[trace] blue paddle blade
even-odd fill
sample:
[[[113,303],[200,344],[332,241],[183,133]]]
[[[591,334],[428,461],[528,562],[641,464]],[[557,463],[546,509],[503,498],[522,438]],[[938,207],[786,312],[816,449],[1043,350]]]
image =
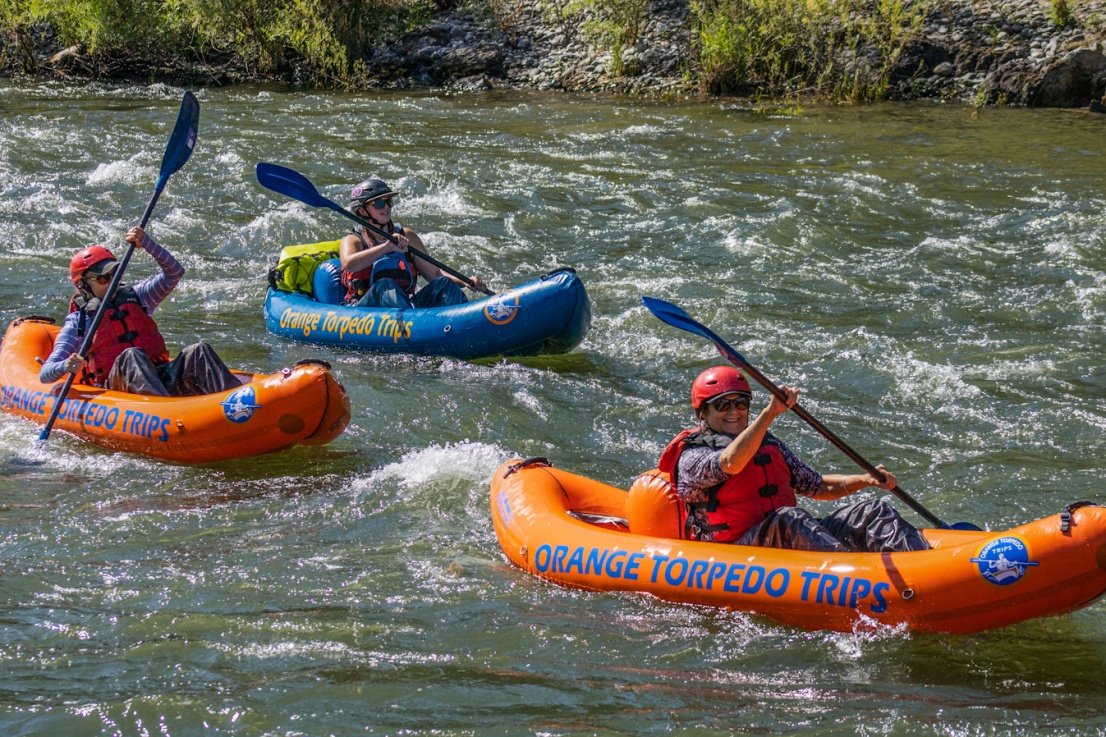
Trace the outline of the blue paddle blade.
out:
[[[197,99],[191,91],[186,91],[182,99],[180,111],[172,134],[166,148],[156,188],[159,192],[164,187],[171,175],[179,170],[188,161],[197,140],[199,116],[199,104]]]
[[[259,162],[255,168],[255,174],[260,184],[273,191],[297,200],[312,207],[327,207],[331,209],[337,208],[336,204],[321,195],[313,184],[303,175],[289,168],[265,162]]]
[[[673,327],[697,334],[713,342],[724,358],[731,359],[738,363],[747,365],[747,361],[736,351],[711,330],[689,316],[683,309],[672,303],[657,299],[643,296],[642,301],[645,307],[660,320]]]

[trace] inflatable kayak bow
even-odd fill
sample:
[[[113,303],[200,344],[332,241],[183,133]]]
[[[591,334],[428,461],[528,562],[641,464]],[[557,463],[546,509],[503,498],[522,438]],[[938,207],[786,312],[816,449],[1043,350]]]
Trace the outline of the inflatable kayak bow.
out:
[[[325,444],[340,435],[350,420],[350,401],[344,388],[322,362],[309,361],[267,376],[234,371],[243,386],[220,394],[183,397],[155,397],[123,393],[75,383],[58,411],[56,426],[76,436],[110,449],[131,452],[183,463],[206,463],[277,451],[299,443],[310,445]],[[43,385],[38,378],[41,362],[49,356],[60,328],[48,318],[27,317],[12,322],[0,347],[0,409],[43,424],[58,401],[62,381]]]
[[[495,473],[491,486],[491,513],[500,546],[514,566],[561,585],[594,590],[634,591],[652,594],[661,599],[749,611],[798,628],[852,631],[867,624],[904,625],[914,632],[972,633],[1043,616],[1066,613],[1089,605],[1106,593],[1106,508],[1081,503],[1070,505],[1063,513],[999,532],[940,529],[922,530],[933,549],[921,552],[832,554],[692,541],[633,532],[638,526],[654,531],[665,514],[672,518],[658,526],[679,531],[676,509],[637,485],[629,492],[548,466],[544,459],[507,463]]]
[[[314,296],[269,288],[264,307],[266,328],[275,335],[295,341],[376,352],[439,355],[462,359],[474,359],[504,355],[518,356],[568,352],[582,342],[590,326],[590,304],[583,284],[572,269],[561,269],[491,297],[456,306],[401,310],[337,305],[337,287],[333,285],[337,259],[320,264],[314,278]]]

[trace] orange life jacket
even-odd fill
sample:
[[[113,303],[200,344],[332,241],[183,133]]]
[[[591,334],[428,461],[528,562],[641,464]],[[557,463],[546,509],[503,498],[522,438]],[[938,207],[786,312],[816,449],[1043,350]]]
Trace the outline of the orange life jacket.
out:
[[[104,386],[115,361],[124,350],[133,347],[141,348],[156,366],[170,361],[170,356],[163,338],[154,320],[146,312],[134,289],[120,286],[111,305],[107,309],[93,339],[86,368],[86,377],[93,385]],[[78,324],[78,334],[83,336],[86,322],[92,319],[99,305],[99,300],[89,300],[79,293],[71,301],[70,312],[80,310],[81,314]]]
[[[705,509],[709,525],[703,532],[711,532],[715,542],[734,542],[751,528],[761,522],[775,509],[797,505],[797,499],[791,481],[791,473],[778,446],[766,440],[752,460],[744,469],[708,491],[708,501],[701,503],[684,503],[690,522],[693,509]],[[709,431],[685,430],[669,443],[658,462],[659,470],[669,474],[675,487],[677,480],[679,458],[686,448],[697,446],[721,450],[732,442],[734,437]]]

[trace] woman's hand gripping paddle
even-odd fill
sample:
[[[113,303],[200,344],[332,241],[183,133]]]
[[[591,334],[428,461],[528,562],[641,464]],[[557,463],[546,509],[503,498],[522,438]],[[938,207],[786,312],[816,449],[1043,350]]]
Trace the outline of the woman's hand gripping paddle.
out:
[[[183,97],[177,120],[164,154],[160,172],[153,195],[141,219],[140,227],[145,228],[170,176],[184,166],[193,151],[197,138],[199,114],[199,103],[192,91],[186,91]],[[38,438],[40,442],[48,439],[53,426],[75,378],[75,374],[70,372],[54,402],[50,417]],[[78,353],[83,358],[87,358],[97,329],[110,302],[110,297],[102,300],[87,330]],[[109,297],[114,295],[135,249],[135,243],[129,243],[124,256],[115,270],[107,292]]]
[[[396,239],[374,224],[321,195],[313,184],[301,174],[291,169],[277,165],[259,161],[254,171],[260,184],[273,191],[297,200],[311,207],[326,207],[344,216],[396,244]],[[486,288],[480,289],[467,277],[430,256],[416,249],[413,255],[434,265],[443,271],[459,279],[472,289],[494,297],[496,293]]]
[[[641,297],[645,307],[660,320],[671,326],[696,334],[713,342],[721,355],[753,379],[780,401],[787,401],[783,391],[746,361],[744,357],[708,328],[695,320],[679,307],[671,303],[648,297]],[[886,477],[880,471],[799,405],[795,404],[791,410],[873,477],[883,482]],[[954,523],[951,527],[924,507],[900,487],[896,487],[889,490],[928,521],[943,529],[980,530],[976,525],[964,522]]]

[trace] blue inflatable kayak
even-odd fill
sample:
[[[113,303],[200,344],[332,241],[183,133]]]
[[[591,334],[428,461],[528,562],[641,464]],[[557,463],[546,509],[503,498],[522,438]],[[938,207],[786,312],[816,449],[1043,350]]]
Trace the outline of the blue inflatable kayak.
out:
[[[572,269],[559,269],[493,296],[457,306],[400,310],[384,308],[351,307],[317,300],[305,294],[269,289],[265,303],[265,326],[274,335],[300,342],[378,352],[436,355],[467,359],[505,355],[518,356],[567,352],[581,343],[590,327],[591,314],[589,300],[582,282]],[[325,297],[328,291],[316,288],[316,294]]]

